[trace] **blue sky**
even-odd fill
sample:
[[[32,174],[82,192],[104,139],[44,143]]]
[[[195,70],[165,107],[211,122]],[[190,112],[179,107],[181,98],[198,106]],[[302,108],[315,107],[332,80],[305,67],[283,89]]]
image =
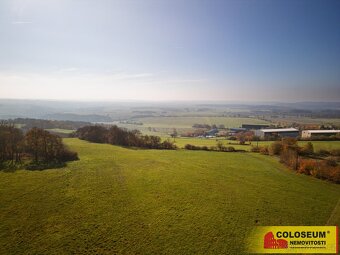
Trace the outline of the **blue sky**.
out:
[[[319,1],[282,1],[272,0],[268,1],[170,0],[109,1],[99,0],[1,0],[0,8],[0,98],[11,98],[97,100],[212,100],[261,101],[340,101],[340,1],[323,0]]]

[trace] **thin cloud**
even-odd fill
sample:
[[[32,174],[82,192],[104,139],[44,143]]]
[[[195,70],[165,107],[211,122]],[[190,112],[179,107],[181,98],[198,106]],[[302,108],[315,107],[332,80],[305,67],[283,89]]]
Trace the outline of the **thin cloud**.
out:
[[[27,24],[31,24],[34,22],[30,21],[13,21],[12,24],[14,25]]]
[[[127,80],[134,79],[149,78],[154,76],[154,74],[152,73],[127,73],[124,72],[120,73],[115,73],[110,75],[111,78],[115,80]]]
[[[59,70],[59,72],[73,72],[81,70],[80,69],[76,67],[70,67],[68,68],[64,68]]]
[[[163,84],[173,84],[190,83],[201,83],[208,82],[208,80],[206,79],[168,79],[164,78],[164,79],[155,80],[148,83],[152,84],[156,83]]]

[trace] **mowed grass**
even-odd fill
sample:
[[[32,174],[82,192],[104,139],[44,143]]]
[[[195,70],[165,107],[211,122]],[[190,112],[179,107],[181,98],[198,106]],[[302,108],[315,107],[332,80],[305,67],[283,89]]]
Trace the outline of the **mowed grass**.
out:
[[[198,146],[216,146],[218,141],[222,142],[226,146],[231,146],[237,149],[243,150],[250,151],[251,145],[256,146],[262,146],[269,145],[273,143],[273,141],[258,141],[260,142],[253,141],[250,145],[247,141],[246,145],[240,145],[238,141],[232,140],[227,140],[224,138],[191,138],[179,137],[174,139],[172,138],[168,138],[164,137],[163,140],[170,139],[170,141],[174,141],[176,145],[180,148],[184,148],[185,144],[190,144]],[[313,146],[315,151],[322,149],[331,150],[336,149],[340,149],[340,141],[312,141]],[[304,146],[308,141],[300,141],[297,143],[301,146]]]
[[[334,209],[340,196],[340,186],[303,175],[298,175],[284,168],[275,158],[251,153],[226,153],[195,151],[134,150],[109,145],[95,144],[69,138],[64,140],[72,150],[78,151],[81,160],[67,164],[67,168],[38,171],[0,172],[0,254],[242,254],[248,234],[255,225],[320,225],[340,223],[340,208]]]

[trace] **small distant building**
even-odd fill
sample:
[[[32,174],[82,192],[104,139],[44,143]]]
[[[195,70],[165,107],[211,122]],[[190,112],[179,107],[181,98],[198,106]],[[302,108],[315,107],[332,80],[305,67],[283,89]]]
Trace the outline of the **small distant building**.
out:
[[[312,138],[318,136],[333,136],[339,134],[340,134],[340,130],[303,130],[302,133],[301,137],[304,138]]]
[[[263,124],[242,124],[242,128],[244,128],[248,130],[255,130],[264,129],[269,127],[269,125]]]
[[[210,130],[206,132],[205,131],[205,136],[208,137],[212,137],[217,136],[215,135],[219,132],[217,128],[215,128]]]
[[[255,130],[255,135],[265,139],[277,137],[291,137],[295,138],[299,136],[299,130],[294,128],[278,128],[276,129],[265,129]]]
[[[228,133],[229,136],[234,136],[238,133],[248,131],[244,128],[229,128]]]

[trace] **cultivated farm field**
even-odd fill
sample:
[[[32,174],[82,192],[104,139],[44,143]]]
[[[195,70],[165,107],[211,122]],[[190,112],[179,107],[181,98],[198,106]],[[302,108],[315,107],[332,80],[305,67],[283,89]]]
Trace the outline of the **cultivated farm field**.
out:
[[[168,128],[173,126],[175,128],[191,128],[195,124],[206,124],[210,125],[217,124],[215,125],[223,124],[227,128],[239,127],[243,124],[268,124],[268,122],[254,118],[248,118],[226,117],[212,117],[206,116],[208,117],[161,117],[141,118],[140,120],[145,126],[156,127],[161,127]]]
[[[191,117],[186,116],[164,117],[151,117],[137,118],[136,121],[143,123],[143,125],[123,124],[116,122],[113,123],[123,127],[130,129],[137,129],[141,131],[146,134],[161,135],[168,135],[173,132],[173,129],[176,129],[179,133],[191,131],[195,130],[192,127],[194,124],[223,125],[227,128],[234,128],[241,127],[242,124],[271,124],[269,122],[255,118],[237,117],[213,117],[209,116]]]
[[[14,172],[0,172],[0,254],[180,254],[240,254],[244,252],[247,235],[255,225],[340,225],[340,208],[336,207],[340,193],[339,185],[291,172],[278,162],[275,158],[252,153],[227,153],[177,150],[177,151],[129,149],[110,145],[90,143],[73,138],[66,138],[65,142],[71,149],[79,153],[80,161],[70,162],[66,168],[38,171],[19,170]]]

